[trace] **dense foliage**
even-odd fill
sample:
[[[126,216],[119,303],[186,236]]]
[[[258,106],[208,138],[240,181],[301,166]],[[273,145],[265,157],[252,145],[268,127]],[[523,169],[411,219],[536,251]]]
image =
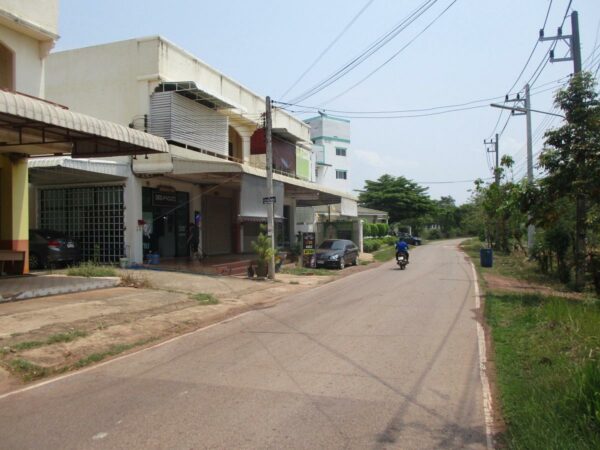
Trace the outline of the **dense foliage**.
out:
[[[585,72],[572,77],[567,87],[559,91],[555,97],[555,104],[564,114],[565,119],[561,127],[545,132],[545,147],[539,157],[539,167],[544,170],[544,176],[533,183],[520,183],[507,179],[505,175],[512,164],[508,159],[502,162],[500,182],[486,185],[481,182],[477,183],[475,194],[471,202],[480,216],[479,233],[493,248],[507,252],[519,249],[538,261],[540,270],[547,273],[555,273],[563,283],[573,283],[574,289],[581,290],[590,281],[600,294],[600,103],[592,75]],[[531,249],[525,249],[523,241],[526,235],[526,224],[536,225],[536,239]]]

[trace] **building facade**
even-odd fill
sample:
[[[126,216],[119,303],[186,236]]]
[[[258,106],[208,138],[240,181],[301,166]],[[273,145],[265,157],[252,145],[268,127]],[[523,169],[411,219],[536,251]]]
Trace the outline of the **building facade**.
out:
[[[350,178],[351,174],[350,165],[351,150],[350,145],[350,120],[333,117],[321,113],[319,116],[304,120],[310,127],[310,138],[312,142],[316,169],[315,180],[318,184],[346,192],[350,191]]]
[[[57,38],[58,10],[58,1],[48,0],[30,1],[0,0],[0,257],[2,273],[21,274],[28,273],[30,212],[35,206],[30,205],[29,173],[28,162],[51,155],[72,155],[78,157],[92,156],[97,157],[135,155],[149,155],[168,152],[168,145],[165,139],[69,110],[67,107],[45,100],[46,65],[48,54]]]
[[[50,199],[74,216],[72,223],[81,222],[84,215],[96,217],[80,239],[91,243],[103,242],[101,252],[105,261],[114,261],[119,252],[134,262],[142,262],[150,252],[167,257],[188,256],[189,227],[198,227],[201,238],[200,251],[207,256],[251,251],[250,243],[258,236],[260,224],[266,222],[266,181],[263,115],[266,108],[264,99],[167,40],[153,36],[51,54],[48,61],[47,94],[53,100],[86,112],[164,138],[169,144],[169,153],[132,158],[114,158],[110,167],[97,161],[68,162],[50,157],[31,169],[35,174],[36,220],[41,223],[61,214],[47,206]],[[277,246],[288,247],[294,243],[297,230],[295,216],[297,208],[356,201],[350,194],[314,184],[315,164],[311,146],[309,125],[281,110],[275,109],[273,115],[274,176],[276,239]],[[72,207],[73,198],[89,195],[99,200],[85,212]],[[43,172],[65,173],[68,164],[73,173],[68,183],[64,177],[42,177]],[[68,221],[60,225],[63,231],[76,234],[76,228]],[[102,208],[116,212],[108,220]]]

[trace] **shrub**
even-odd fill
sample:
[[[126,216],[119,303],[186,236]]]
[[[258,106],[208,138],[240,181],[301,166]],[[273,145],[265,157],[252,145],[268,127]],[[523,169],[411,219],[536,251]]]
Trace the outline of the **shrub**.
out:
[[[439,239],[443,238],[442,237],[440,230],[436,229],[432,229],[430,230],[429,230],[427,238],[431,240]]]
[[[386,236],[384,239],[384,243],[387,245],[395,245],[398,240],[395,236]]]
[[[377,232],[377,236],[379,237],[383,237],[387,235],[388,229],[389,228],[387,224],[382,223],[378,223],[377,225],[376,223]]]
[[[377,250],[381,247],[382,243],[382,241],[378,239],[365,239],[363,243],[363,251],[367,253],[371,253]]]
[[[373,235],[373,224],[367,222],[363,224],[363,235],[366,237],[372,237]]]

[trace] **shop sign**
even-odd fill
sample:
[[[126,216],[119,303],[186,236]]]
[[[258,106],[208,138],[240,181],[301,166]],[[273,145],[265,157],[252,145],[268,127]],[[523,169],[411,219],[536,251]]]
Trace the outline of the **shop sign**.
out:
[[[312,268],[316,267],[315,248],[316,250],[316,236],[314,232],[306,232],[302,234],[303,261],[303,266]]]
[[[154,206],[176,206],[177,203],[176,192],[154,191],[152,198]]]

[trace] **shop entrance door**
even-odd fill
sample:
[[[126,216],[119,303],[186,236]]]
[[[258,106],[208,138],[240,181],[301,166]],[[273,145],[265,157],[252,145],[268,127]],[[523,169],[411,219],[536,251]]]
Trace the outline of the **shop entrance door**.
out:
[[[185,192],[164,192],[149,188],[143,188],[144,218],[145,222],[151,224],[144,236],[144,254],[157,253],[162,257],[171,257],[188,256],[186,241],[187,237],[186,233],[189,214],[189,194]]]

